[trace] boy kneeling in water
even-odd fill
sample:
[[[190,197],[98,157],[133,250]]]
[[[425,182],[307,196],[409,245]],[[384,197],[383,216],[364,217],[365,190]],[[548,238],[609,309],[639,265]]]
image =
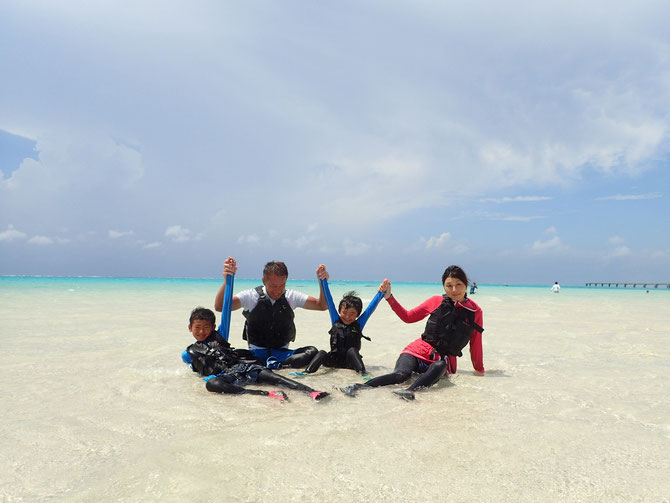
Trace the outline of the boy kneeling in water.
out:
[[[319,400],[329,395],[327,392],[317,391],[309,387],[275,373],[265,367],[248,350],[235,350],[214,328],[216,319],[213,311],[198,306],[191,313],[188,329],[197,341],[186,348],[181,358],[187,363],[191,364],[193,370],[204,376],[209,376],[206,380],[207,391],[231,394],[250,394],[267,396],[284,400],[288,398],[283,391],[269,391],[243,388],[244,384],[251,383],[268,384],[287,388],[308,393],[315,400]]]
[[[322,263],[316,271],[319,278],[331,318],[332,327],[329,332],[331,352],[320,350],[313,358],[305,370],[304,373],[315,373],[322,364],[328,367],[351,369],[363,375],[367,373],[360,353],[361,343],[361,338],[371,340],[362,333],[363,328],[383,297],[385,291],[379,290],[362,315],[362,301],[353,291],[345,293],[336,310],[328,284],[329,275],[326,268]]]

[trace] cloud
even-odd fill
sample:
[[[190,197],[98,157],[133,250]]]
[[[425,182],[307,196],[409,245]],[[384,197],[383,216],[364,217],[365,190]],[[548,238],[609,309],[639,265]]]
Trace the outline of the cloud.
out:
[[[595,200],[617,200],[621,201],[626,200],[644,200],[661,198],[663,194],[657,193],[646,193],[648,194],[626,195],[619,194],[615,195],[595,198]]]
[[[544,196],[517,196],[513,197],[493,198],[485,198],[480,200],[483,202],[505,203],[516,202],[531,202],[544,201],[553,199],[552,197]]]
[[[24,239],[28,236],[24,233],[15,229],[13,225],[10,224],[5,231],[0,232],[0,241],[5,241],[10,242],[16,240],[20,240]]]
[[[653,250],[650,255],[652,259],[669,260],[670,258],[670,249],[668,250],[664,250],[656,249],[658,250]]]
[[[553,226],[550,227],[546,229],[545,228],[544,234],[549,234],[549,235],[553,234],[557,234],[557,229]]]
[[[355,256],[362,255],[366,253],[371,249],[371,245],[366,243],[356,242],[348,238],[343,241],[344,254],[347,256]]]
[[[547,218],[546,216],[538,215],[508,215],[503,213],[497,212],[478,211],[478,212],[469,213],[468,216],[476,216],[482,219],[494,221],[507,221],[528,222]]]
[[[165,231],[164,235],[169,238],[173,241],[178,243],[190,241],[192,239],[190,230],[179,225],[174,225],[168,227]]]
[[[612,251],[608,254],[609,257],[613,257],[614,258],[619,257],[623,257],[628,256],[632,254],[631,249],[626,246],[618,246]]]
[[[454,254],[461,255],[468,253],[470,251],[470,247],[464,243],[459,243],[454,245],[449,248],[449,252]]]
[[[239,244],[252,244],[260,242],[260,238],[258,235],[254,234],[251,234],[247,235],[239,236],[236,242]]]
[[[608,240],[610,244],[620,244],[624,242],[623,238],[622,238],[619,236],[613,236]]]
[[[513,216],[505,216],[491,217],[495,220],[508,221],[512,221],[529,222],[535,220],[548,218],[544,216]]]
[[[27,242],[32,245],[40,245],[40,246],[56,244],[66,244],[71,242],[71,240],[67,238],[59,237],[50,237],[41,235],[37,235],[30,238]]]
[[[554,237],[545,241],[538,240],[533,243],[532,248],[535,251],[543,252],[546,251],[554,251],[559,250],[565,248],[558,235]]]
[[[152,242],[150,243],[149,243],[142,245],[142,249],[151,249],[158,248],[162,246],[162,243],[160,242]]]
[[[575,227],[583,220],[579,211],[596,196],[586,188],[600,187],[598,194],[628,193],[632,178],[641,192],[655,190],[670,153],[670,35],[662,21],[670,17],[670,4],[656,0],[612,6],[600,0],[578,4],[548,0],[530,9],[522,1],[487,5],[442,2],[341,4],[319,3],[306,11],[299,3],[220,2],[205,0],[164,10],[155,0],[127,9],[114,2],[4,2],[0,19],[0,43],[22,57],[4,58],[0,87],[0,129],[34,141],[37,154],[0,180],[0,215],[11,215],[14,225],[34,236],[62,232],[81,237],[94,230],[100,244],[124,237],[130,228],[154,247],[209,237],[213,246],[230,245],[291,246],[300,256],[315,250],[343,251],[343,236],[348,236],[355,251],[382,241],[392,249],[453,247],[454,241],[435,236],[417,245],[416,235],[433,236],[450,216],[464,208],[475,211],[477,200],[514,209],[481,219],[529,223],[546,218],[541,210],[525,216],[514,203],[535,209],[549,206],[550,194],[584,194],[574,207]],[[514,241],[518,250],[535,239],[538,249],[550,249],[552,235],[535,235],[536,226],[478,222],[467,235]],[[609,199],[661,198],[660,192],[634,196],[618,195]],[[0,233],[2,241],[27,239],[9,230]],[[169,252],[186,254],[188,246],[173,247]],[[612,223],[600,240],[617,232]],[[77,262],[86,253],[83,248],[70,259]],[[558,214],[552,223],[568,225]],[[496,224],[506,232],[490,232]],[[451,233],[465,236],[455,225]]]
[[[112,239],[117,239],[122,237],[129,236],[133,235],[135,233],[132,231],[123,231],[109,230],[108,233],[108,237]]]
[[[29,245],[30,244],[41,245],[50,245],[54,243],[54,240],[48,237],[44,236],[36,235],[38,236],[34,236],[28,240]]]
[[[426,242],[425,248],[437,248],[443,246],[450,238],[450,233],[444,232],[438,237],[430,237]]]
[[[314,235],[304,235],[296,237],[290,238],[286,237],[282,239],[282,246],[289,248],[302,249],[306,248],[314,242],[318,241],[318,237]]]

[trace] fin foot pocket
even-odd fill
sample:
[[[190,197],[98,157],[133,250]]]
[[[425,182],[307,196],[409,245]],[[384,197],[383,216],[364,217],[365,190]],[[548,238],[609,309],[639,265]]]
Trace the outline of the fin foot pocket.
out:
[[[271,398],[275,398],[281,401],[281,402],[286,401],[288,401],[288,396],[282,391],[270,391],[267,395]]]
[[[323,399],[329,396],[329,393],[324,391],[314,391],[310,393],[310,397],[316,401],[322,400]]]
[[[408,390],[403,390],[399,391],[394,391],[393,393],[403,399],[408,401],[412,401],[415,400],[415,395],[412,391]]]

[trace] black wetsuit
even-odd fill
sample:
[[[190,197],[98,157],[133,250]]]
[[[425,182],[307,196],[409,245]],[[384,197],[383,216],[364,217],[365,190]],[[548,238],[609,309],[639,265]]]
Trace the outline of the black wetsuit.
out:
[[[290,389],[312,393],[314,389],[275,373],[263,366],[263,362],[256,358],[248,350],[236,350],[216,332],[215,332],[202,342],[196,342],[188,347],[187,351],[191,358],[192,369],[204,376],[213,375],[217,376],[207,380],[206,387],[209,391],[223,393],[246,393],[260,390],[246,390],[243,385],[251,382],[286,387]],[[268,392],[259,392],[265,394]]]
[[[393,372],[373,379],[364,384],[367,386],[375,387],[401,383],[407,381],[411,376],[414,371],[421,374],[416,380],[408,389],[411,391],[431,386],[437,382],[448,371],[448,363],[444,360],[440,360],[429,364],[408,353],[402,353],[398,358]]]
[[[339,317],[329,332],[331,336],[330,340],[331,352],[327,352],[322,350],[317,353],[304,371],[310,373],[316,372],[321,365],[325,365],[327,367],[353,369],[358,373],[365,374],[366,370],[360,353],[361,343],[361,338],[370,339],[363,335],[360,325],[357,321],[348,325],[344,324]]]

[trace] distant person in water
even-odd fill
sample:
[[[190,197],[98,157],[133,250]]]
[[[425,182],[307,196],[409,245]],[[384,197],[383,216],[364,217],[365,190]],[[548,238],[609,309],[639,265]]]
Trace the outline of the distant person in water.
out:
[[[326,301],[321,289],[319,299],[294,290],[286,289],[288,270],[283,262],[273,261],[267,263],[263,271],[262,284],[254,289],[245,290],[232,297],[232,311],[242,307],[246,321],[242,338],[247,341],[251,352],[257,357],[281,362],[281,367],[304,368],[318,352],[317,347],[307,346],[289,350],[289,344],[295,340],[296,330],[294,319],[294,309],[299,308],[322,311],[327,309]],[[217,293],[214,305],[217,312],[222,310],[227,274],[235,274],[237,270],[236,260],[229,256],[224,263],[224,282]]]
[[[367,374],[360,352],[362,338],[371,340],[363,334],[363,328],[385,294],[380,289],[362,314],[362,301],[353,291],[345,293],[336,310],[328,284],[329,275],[324,264],[321,264],[317,271],[329,310],[332,326],[329,332],[330,336],[330,353],[322,350],[315,355],[305,370],[304,373],[314,373],[323,365],[336,368],[352,369],[361,374]]]
[[[475,302],[467,298],[468,278],[461,267],[453,265],[446,268],[442,276],[442,282],[446,295],[435,295],[410,311],[401,306],[391,293],[391,283],[385,279],[380,289],[385,291],[385,297],[393,311],[406,323],[413,323],[429,317],[422,336],[406,346],[397,360],[392,373],[377,377],[365,383],[341,388],[344,393],[353,396],[361,389],[402,383],[410,379],[412,373],[421,374],[407,390],[394,392],[407,400],[414,400],[414,391],[431,386],[446,374],[456,373],[458,357],[462,356],[462,349],[469,344],[471,359],[476,375],[484,375],[482,340],[483,324],[482,310]]]
[[[551,287],[551,291],[555,293],[559,293],[560,291],[560,284],[559,286],[558,282],[555,282],[553,286]]]
[[[317,391],[309,387],[280,375],[265,367],[265,362],[256,358],[247,350],[235,350],[215,329],[215,313],[208,309],[197,306],[191,313],[188,327],[196,342],[188,346],[182,355],[183,362],[191,364],[191,368],[206,378],[206,387],[208,391],[227,394],[251,394],[267,396],[284,400],[288,398],[283,391],[269,391],[254,389],[246,389],[244,385],[250,383],[267,384],[286,388],[307,393],[315,400],[319,400],[328,396],[327,392]]]
[[[477,293],[475,292],[478,287],[476,282],[473,282],[470,288],[470,292],[469,292],[471,295]]]

